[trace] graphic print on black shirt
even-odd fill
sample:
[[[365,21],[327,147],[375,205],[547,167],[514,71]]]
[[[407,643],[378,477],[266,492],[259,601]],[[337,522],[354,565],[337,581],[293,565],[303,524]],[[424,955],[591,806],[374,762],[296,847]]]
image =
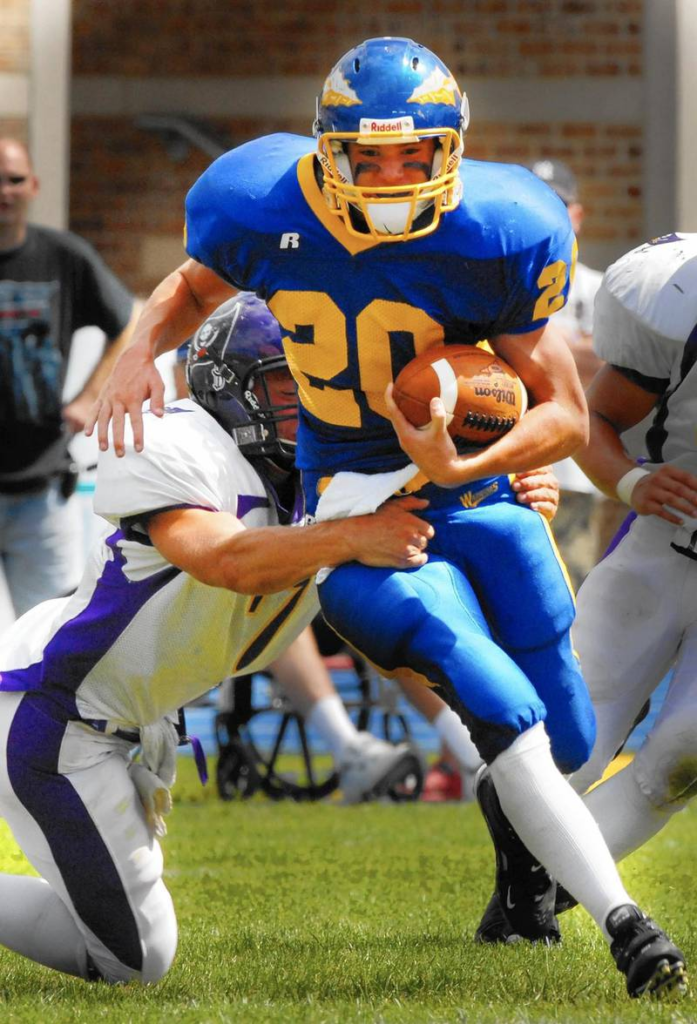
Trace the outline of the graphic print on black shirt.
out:
[[[11,423],[27,425],[60,425],[61,419],[62,358],[57,340],[51,334],[51,303],[57,293],[58,282],[24,282],[0,281],[0,423]]]
[[[64,471],[68,461],[67,447],[69,436],[62,419],[62,393],[74,332],[83,326],[98,326],[108,338],[116,338],[127,324],[133,309],[133,298],[84,239],[67,232],[30,224],[24,241],[18,248],[0,253],[0,492],[28,480],[32,485]]]

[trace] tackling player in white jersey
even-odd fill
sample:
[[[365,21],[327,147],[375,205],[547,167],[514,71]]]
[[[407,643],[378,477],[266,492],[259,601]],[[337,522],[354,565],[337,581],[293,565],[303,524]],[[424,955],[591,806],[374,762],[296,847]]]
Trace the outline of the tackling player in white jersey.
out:
[[[624,501],[636,514],[631,526],[614,550],[592,570],[579,591],[573,637],[596,713],[597,737],[591,758],[570,780],[580,794],[596,783],[625,740],[643,706],[672,666],[672,678],[661,712],[633,761],[584,797],[616,861],[624,857],[656,834],[697,791],[697,326],[697,234],[676,233],[656,238],[620,258],[605,274],[595,305],[594,348],[605,362],[587,391],[591,425],[589,444],[574,455],[578,463],[603,493]],[[481,941],[510,941],[515,932],[500,904],[491,903],[479,928]],[[645,449],[650,461],[638,466],[623,447],[622,434],[646,419]],[[533,895],[524,875],[524,856],[517,857],[517,908]],[[557,892],[557,912],[575,904],[565,891]]]
[[[588,393],[591,422],[590,444],[576,456],[580,465],[602,490],[628,503],[637,514],[625,539],[592,572],[580,590],[574,638],[597,714],[597,738],[591,759],[571,780],[580,793],[600,777],[644,704],[672,664],[674,674],[660,715],[632,763],[587,797],[615,859],[623,857],[656,833],[695,792],[697,755],[697,281],[697,234],[677,234],[656,238],[626,255],[608,269],[596,302],[594,342],[598,353],[608,364],[598,373]],[[621,434],[650,415],[645,441],[649,461],[638,468],[623,448]]]
[[[250,305],[265,306],[253,296],[239,295],[199,330],[188,368],[192,400],[176,401],[162,419],[152,416],[147,452],[136,456],[131,445],[121,460],[111,451],[100,454],[95,508],[114,528],[94,552],[75,596],[41,604],[21,618],[0,641],[0,812],[41,879],[0,874],[0,943],[42,964],[87,979],[156,981],[169,969],[177,944],[176,917],[162,878],[162,853],[154,832],[167,805],[178,739],[174,712],[227,676],[255,671],[269,664],[304,628],[319,610],[313,576],[321,568],[352,560],[404,569],[424,564],[432,528],[412,513],[427,504],[412,497],[390,502],[374,515],[308,526],[280,526],[301,519],[292,457],[297,415],[296,389],[288,372],[278,329],[238,331]],[[132,763],[129,751],[140,741],[146,765]]]

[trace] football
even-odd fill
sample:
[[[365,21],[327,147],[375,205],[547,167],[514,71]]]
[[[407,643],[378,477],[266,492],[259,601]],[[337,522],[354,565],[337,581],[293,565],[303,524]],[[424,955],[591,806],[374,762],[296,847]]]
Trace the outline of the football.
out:
[[[432,348],[416,357],[401,370],[394,384],[394,401],[408,420],[418,428],[430,423],[429,400],[438,396],[444,401],[447,417],[448,431],[453,438],[462,440],[472,447],[484,447],[503,436],[516,424],[527,409],[527,392],[516,372],[501,358],[481,348],[464,345],[446,345]]]

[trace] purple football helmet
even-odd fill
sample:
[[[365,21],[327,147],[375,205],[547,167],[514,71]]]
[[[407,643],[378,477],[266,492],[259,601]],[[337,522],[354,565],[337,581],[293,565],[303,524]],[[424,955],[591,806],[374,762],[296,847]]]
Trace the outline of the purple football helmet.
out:
[[[272,406],[265,377],[268,372],[288,369],[279,324],[264,302],[251,292],[243,292],[224,303],[203,323],[190,343],[186,365],[186,380],[192,398],[212,415],[231,436],[244,454],[264,456],[287,461],[294,459],[295,443],[278,437],[277,423],[297,418],[297,403]]]

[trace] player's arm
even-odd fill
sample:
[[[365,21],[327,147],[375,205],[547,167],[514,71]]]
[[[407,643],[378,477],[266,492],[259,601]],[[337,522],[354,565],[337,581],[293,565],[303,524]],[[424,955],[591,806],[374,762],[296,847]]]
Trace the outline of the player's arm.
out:
[[[74,433],[82,432],[88,420],[94,404],[98,399],[100,392],[117,361],[130,345],[142,306],[136,301],[128,322],[124,328],[107,346],[80,393],[71,401],[63,407],[62,414],[63,419]]]
[[[276,593],[310,577],[324,567],[333,567],[348,561],[358,561],[368,565],[403,569],[420,566],[427,561],[426,547],[434,532],[432,527],[413,513],[426,507],[427,502],[412,497],[388,501],[374,514],[298,527],[265,527],[248,529],[232,514],[191,508],[165,511],[152,517],[148,525],[150,540],[166,559],[203,583],[245,594]]]
[[[588,444],[579,449],[574,457],[580,467],[599,489],[611,497],[631,498],[628,503],[640,515],[656,515],[674,524],[680,524],[682,519],[666,509],[665,505],[691,516],[697,516],[697,476],[668,463],[650,472],[638,468],[624,448],[621,438],[622,433],[642,420],[654,408],[658,395],[643,388],[611,365],[605,365],[595,377],[587,392],[590,417],[590,432]],[[630,471],[634,475],[628,479],[618,495],[617,486]],[[628,487],[635,480],[634,487]]]
[[[423,472],[439,486],[453,487],[487,476],[521,472],[560,460],[572,454],[587,441],[588,419],[586,403],[572,356],[566,345],[560,345],[556,335],[541,328],[533,332],[519,335],[500,335],[490,340],[492,348],[515,369],[527,388],[530,404],[529,410],[508,434],[482,451],[468,455],[458,455],[452,440],[447,432],[445,408],[440,398],[431,401],[431,423],[423,429],[414,428],[399,411],[391,396],[391,386],[387,394],[388,410],[402,447]]]
[[[557,336],[559,342],[567,345],[573,357],[582,386],[584,390],[588,387],[596,373],[605,362],[596,354],[593,348],[593,339],[591,334],[585,333],[580,330],[575,331],[568,328],[566,323],[559,324],[556,316],[552,316],[547,325],[547,331]]]
[[[108,448],[108,423],[112,420],[114,451],[120,456],[124,454],[124,424],[126,414],[131,418],[135,450],[141,451],[143,446],[142,403],[150,397],[150,410],[157,415],[163,414],[164,384],[154,364],[155,357],[177,347],[193,334],[205,319],[224,301],[237,292],[214,272],[193,260],[189,259],[160,283],[145,304],[134,331],[132,344],[120,357],[92,409],[85,425],[85,432],[89,435],[97,424],[100,450]]]

